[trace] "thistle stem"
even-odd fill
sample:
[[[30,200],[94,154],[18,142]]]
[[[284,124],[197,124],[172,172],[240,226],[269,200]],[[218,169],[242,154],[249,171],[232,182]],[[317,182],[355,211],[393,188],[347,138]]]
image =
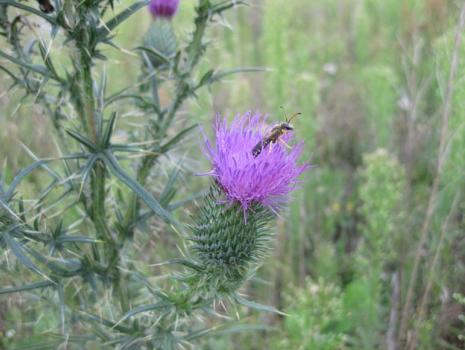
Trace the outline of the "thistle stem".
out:
[[[193,70],[201,57],[204,51],[202,42],[210,15],[210,6],[208,1],[200,0],[197,10],[197,16],[195,22],[195,29],[187,49],[188,55],[186,66],[184,68],[184,73],[180,76],[185,76],[179,83],[176,90],[176,94],[165,118],[160,117],[162,124],[157,133],[157,138],[161,139],[165,136],[175,117],[177,112],[184,102],[190,96],[190,85],[186,83],[190,78]],[[138,215],[140,204],[137,196],[133,193],[130,198],[128,208],[126,212],[124,228],[125,237],[131,237],[133,233],[135,221]],[[159,156],[151,154],[144,157],[138,171],[137,178],[138,182],[144,187],[151,170]],[[159,104],[155,97],[158,97],[158,92],[153,91],[154,103]]]
[[[96,125],[95,100],[93,90],[93,84],[91,66],[91,58],[87,55],[87,51],[85,47],[81,47],[81,88],[82,93],[81,97],[82,105],[82,120],[86,122],[86,128],[92,141],[97,145],[98,143],[98,137],[96,129]],[[111,241],[111,235],[106,225],[105,214],[105,168],[103,162],[97,161],[94,170],[91,181],[92,195],[92,206],[93,220],[99,235],[106,241]]]
[[[95,123],[95,103],[93,93],[91,69],[89,65],[86,64],[83,68],[83,77],[82,81],[84,113],[86,117],[87,128],[92,140],[97,144],[97,135]]]
[[[105,242],[103,256],[96,250],[96,259],[102,264],[106,265],[106,271],[114,277],[116,286],[120,286],[119,279],[119,272],[115,267],[119,259],[119,253],[118,248],[107,222],[105,202],[106,194],[106,170],[104,162],[99,160],[95,163],[91,178],[91,218],[94,224],[97,236]],[[98,118],[103,118],[96,113],[96,104],[93,87],[92,68],[92,58],[89,54],[89,51],[86,28],[82,28],[81,40],[77,43],[80,50],[80,87],[81,95],[78,101],[80,102],[76,109],[82,114],[81,119],[84,124],[84,128],[95,145],[99,146],[99,137],[97,128],[98,122]],[[122,303],[123,309],[125,303]]]

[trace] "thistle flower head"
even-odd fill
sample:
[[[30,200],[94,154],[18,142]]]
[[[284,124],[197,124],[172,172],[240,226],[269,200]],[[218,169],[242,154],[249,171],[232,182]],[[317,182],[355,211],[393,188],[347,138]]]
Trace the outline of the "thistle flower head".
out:
[[[258,204],[254,204],[246,220],[244,220],[243,210],[238,202],[232,205],[221,205],[217,203],[224,198],[224,192],[216,185],[212,185],[208,194],[205,198],[198,213],[194,218],[194,224],[190,226],[192,233],[190,240],[194,243],[190,247],[196,256],[196,264],[201,267],[202,272],[197,275],[199,286],[202,290],[202,296],[211,291],[225,293],[236,290],[250,275],[250,269],[253,265],[257,265],[269,251],[272,245],[270,241],[272,236],[268,227],[273,218],[272,213],[264,207]]]
[[[177,10],[179,4],[179,0],[151,0],[149,4],[149,10],[154,17],[158,17],[170,19],[174,16]]]
[[[205,152],[212,164],[212,170],[206,174],[214,177],[229,202],[240,204],[245,211],[254,203],[259,203],[273,210],[277,210],[281,204],[287,200],[288,194],[296,188],[299,175],[308,168],[309,164],[297,164],[304,144],[300,143],[288,150],[286,146],[293,141],[294,135],[288,132],[277,141],[266,145],[258,155],[254,156],[252,151],[256,145],[263,141],[269,132],[271,127],[265,125],[265,119],[262,115],[247,113],[242,116],[237,116],[229,126],[226,120],[218,117],[215,124],[216,144],[214,148],[207,138],[205,142]]]

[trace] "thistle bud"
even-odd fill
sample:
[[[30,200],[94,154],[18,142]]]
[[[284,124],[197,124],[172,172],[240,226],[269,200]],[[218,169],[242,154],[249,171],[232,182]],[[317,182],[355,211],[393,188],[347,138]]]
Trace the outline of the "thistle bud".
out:
[[[176,54],[178,45],[176,36],[172,27],[171,22],[163,21],[154,21],[147,32],[144,37],[144,47],[148,49],[144,52],[150,61],[153,68],[159,68],[163,65],[167,67],[166,62],[172,60]]]
[[[144,47],[148,49],[144,53],[145,58],[144,61],[145,65],[150,69],[166,68],[169,65],[165,64],[172,59],[176,55],[177,49],[177,40],[172,25],[171,21],[161,20],[155,20],[151,25],[144,37]],[[179,0],[151,0],[148,6],[150,12],[155,19],[166,19],[170,20],[175,14],[179,4]]]

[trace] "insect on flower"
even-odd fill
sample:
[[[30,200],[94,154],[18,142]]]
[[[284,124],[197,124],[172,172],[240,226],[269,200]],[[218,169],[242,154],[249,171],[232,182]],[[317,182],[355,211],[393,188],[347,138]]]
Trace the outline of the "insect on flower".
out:
[[[290,124],[291,120],[302,113],[299,112],[292,115],[288,120],[285,116],[286,121],[278,124],[272,127],[268,134],[253,147],[252,152],[252,156],[257,157],[263,150],[263,149],[270,145],[279,141],[284,143],[287,147],[288,145],[280,138],[289,131],[294,130],[294,127]]]
[[[50,0],[36,0],[38,1],[40,10],[45,13],[50,13],[54,11],[54,7],[51,3]]]
[[[299,142],[288,151],[281,142],[263,152],[259,157],[253,155],[251,151],[257,144],[263,145],[267,140],[259,129],[266,119],[260,114],[247,113],[235,117],[228,126],[227,120],[218,116],[215,123],[216,144],[212,145],[206,136],[204,152],[212,165],[212,170],[202,174],[212,176],[226,196],[226,201],[232,203],[240,203],[244,210],[248,210],[254,203],[258,203],[275,211],[279,210],[280,206],[287,201],[288,195],[295,190],[299,181],[298,177],[311,166],[306,163],[300,164],[298,160],[303,150],[303,143]],[[290,133],[285,141],[292,141],[296,138]],[[275,140],[270,139],[268,144]]]

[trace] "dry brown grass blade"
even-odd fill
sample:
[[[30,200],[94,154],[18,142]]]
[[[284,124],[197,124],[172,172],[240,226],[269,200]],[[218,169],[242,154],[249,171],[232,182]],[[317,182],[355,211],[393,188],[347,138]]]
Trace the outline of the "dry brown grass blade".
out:
[[[458,203],[460,198],[460,191],[455,196],[455,197],[449,212],[447,216],[442,225],[439,239],[435,251],[433,259],[428,270],[426,286],[424,290],[423,296],[418,309],[417,318],[415,322],[415,326],[408,348],[409,350],[413,350],[417,348],[418,336],[419,329],[424,319],[427,314],[427,307],[429,300],[431,290],[433,285],[434,279],[434,272],[440,257],[444,240],[449,228],[450,220],[455,212]]]
[[[416,250],[412,272],[410,278],[405,302],[402,310],[401,321],[399,332],[399,342],[401,343],[405,340],[408,321],[409,323],[412,307],[413,299],[421,261],[421,253],[426,242],[427,235],[434,212],[439,188],[440,178],[445,157],[445,146],[447,141],[449,118],[451,110],[451,101],[454,89],[454,84],[459,61],[459,49],[462,39],[462,35],[465,25],[465,1],[461,9],[455,37],[455,41],[451,61],[443,108],[438,155],[432,189],[429,197],[426,214],[420,234],[419,241]]]

